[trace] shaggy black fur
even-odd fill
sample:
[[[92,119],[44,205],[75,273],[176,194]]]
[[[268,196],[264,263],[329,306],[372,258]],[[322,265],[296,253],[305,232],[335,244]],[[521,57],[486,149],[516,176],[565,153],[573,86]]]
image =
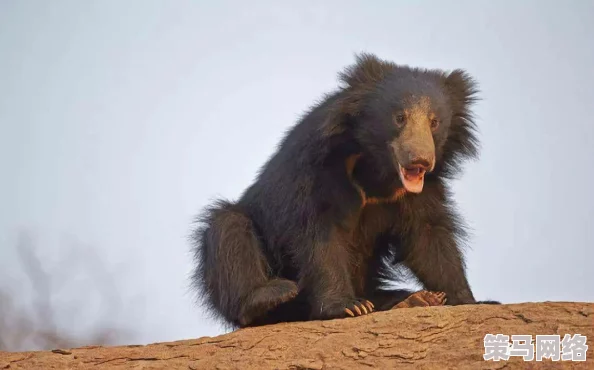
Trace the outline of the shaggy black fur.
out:
[[[410,291],[385,289],[384,283],[395,280],[391,267],[398,263],[409,268],[427,290],[445,292],[450,305],[476,303],[466,278],[461,246],[465,238],[464,227],[451,202],[446,182],[459,172],[463,160],[477,155],[477,141],[470,108],[477,91],[474,81],[462,69],[451,72],[413,68],[388,62],[369,54],[362,54],[340,76],[344,85],[317,104],[288,132],[277,151],[264,166],[254,184],[249,187],[237,202],[219,200],[204,211],[193,234],[196,266],[193,277],[193,284],[212,313],[232,326],[239,327],[286,321],[338,318],[369,310],[369,301],[379,310],[389,309],[410,295]],[[422,193],[405,193],[398,168],[409,157],[409,164],[421,164],[426,171]],[[398,155],[405,146],[409,152]],[[408,126],[415,129],[404,135]]]

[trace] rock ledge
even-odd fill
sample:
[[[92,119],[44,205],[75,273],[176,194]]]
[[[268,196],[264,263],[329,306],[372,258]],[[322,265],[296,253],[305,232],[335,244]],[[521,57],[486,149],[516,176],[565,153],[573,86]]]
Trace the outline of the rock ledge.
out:
[[[557,302],[512,304],[498,306],[484,305],[400,309],[387,312],[377,312],[364,317],[335,320],[284,324],[239,330],[225,335],[142,346],[87,347],[38,352],[0,352],[0,369],[243,369],[449,369],[594,369],[594,303]],[[488,334],[517,334],[559,334],[562,339],[565,334],[579,334],[588,336],[587,362],[580,362],[543,360],[525,362],[521,357],[512,357],[507,361],[484,361],[483,337]]]

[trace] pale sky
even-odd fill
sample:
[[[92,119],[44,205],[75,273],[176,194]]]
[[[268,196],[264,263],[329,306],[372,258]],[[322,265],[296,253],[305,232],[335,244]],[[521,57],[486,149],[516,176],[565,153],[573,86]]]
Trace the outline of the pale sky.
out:
[[[337,72],[353,62],[355,52],[366,51],[395,62],[423,67],[468,70],[480,83],[482,100],[476,106],[482,148],[480,160],[468,164],[461,180],[455,183],[455,198],[473,233],[467,259],[469,280],[477,299],[497,299],[507,303],[534,301],[594,301],[594,199],[593,190],[594,126],[591,107],[594,101],[594,2],[590,1],[291,1],[149,1],[145,0],[65,1],[0,0],[0,269],[0,285],[22,298],[28,295],[15,250],[20,229],[34,234],[38,251],[49,266],[60,259],[73,267],[81,258],[93,266],[100,258],[122,300],[115,323],[133,333],[125,342],[146,343],[221,334],[224,330],[193,304],[187,280],[191,267],[188,238],[193,217],[214,197],[236,198],[250,183],[286,131],[317,98],[337,87]],[[60,294],[55,299],[59,326],[74,332],[96,315],[95,302],[85,298],[84,278],[61,266]],[[81,252],[74,258],[72,248]]]

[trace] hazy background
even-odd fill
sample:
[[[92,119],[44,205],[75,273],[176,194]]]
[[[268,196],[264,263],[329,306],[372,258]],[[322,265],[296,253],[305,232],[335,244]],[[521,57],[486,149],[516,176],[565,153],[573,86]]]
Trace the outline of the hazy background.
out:
[[[480,161],[468,164],[463,178],[456,183],[456,200],[474,233],[468,257],[469,279],[477,297],[513,302],[559,300],[593,301],[594,187],[594,134],[592,106],[594,99],[594,1],[295,1],[291,2],[261,1],[47,1],[1,0],[0,5],[0,285],[4,326],[23,321],[24,331],[39,330],[51,319],[56,325],[48,330],[63,336],[81,336],[73,342],[99,341],[112,334],[111,343],[145,343],[220,334],[223,330],[194,305],[187,278],[191,270],[188,237],[193,216],[216,195],[236,199],[271,153],[287,128],[321,95],[337,87],[336,72],[353,62],[353,53],[365,50],[395,62],[448,69],[464,68],[480,82],[483,100],[476,106],[483,147]],[[91,323],[106,332],[89,339]],[[24,341],[13,348],[44,347]]]

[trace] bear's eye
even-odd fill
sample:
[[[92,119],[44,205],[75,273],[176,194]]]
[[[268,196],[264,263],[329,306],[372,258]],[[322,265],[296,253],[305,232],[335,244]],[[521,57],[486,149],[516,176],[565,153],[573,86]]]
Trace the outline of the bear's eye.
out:
[[[439,120],[437,119],[432,119],[431,122],[431,129],[434,130],[438,128],[439,126]]]
[[[405,116],[402,114],[398,114],[394,116],[394,119],[397,125],[398,126],[402,126],[405,122]]]

